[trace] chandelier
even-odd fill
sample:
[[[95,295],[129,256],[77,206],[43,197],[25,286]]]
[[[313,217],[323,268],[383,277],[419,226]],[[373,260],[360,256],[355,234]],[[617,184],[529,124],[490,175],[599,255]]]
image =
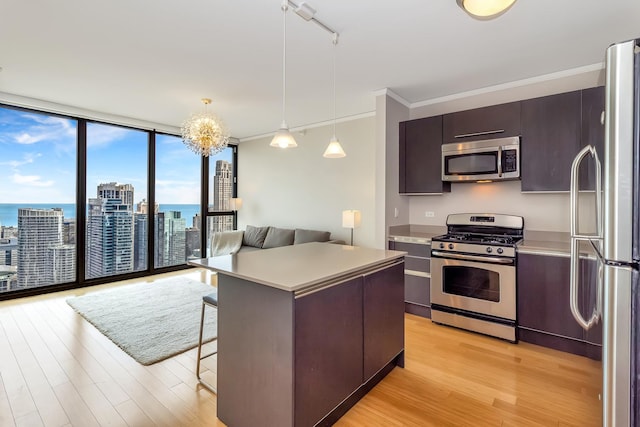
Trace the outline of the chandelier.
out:
[[[229,139],[228,133],[222,121],[217,118],[214,114],[208,112],[207,107],[211,103],[211,99],[203,97],[202,101],[205,106],[204,112],[194,114],[187,120],[183,124],[181,128],[182,140],[186,146],[197,154],[207,157],[219,153],[228,145]]]

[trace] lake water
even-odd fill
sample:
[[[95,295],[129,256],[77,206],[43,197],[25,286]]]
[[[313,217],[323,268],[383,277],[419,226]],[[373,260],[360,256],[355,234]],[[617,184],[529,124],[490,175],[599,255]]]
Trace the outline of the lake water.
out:
[[[36,203],[24,204],[4,204],[0,203],[0,225],[5,226],[10,226],[17,227],[18,208],[28,208],[45,209],[60,208],[63,210],[64,218],[76,218],[76,209],[75,204],[40,204]],[[174,211],[178,211],[182,213],[182,218],[185,218],[187,227],[191,227],[194,215],[200,212],[200,205],[194,204],[160,204],[159,208],[161,212]]]

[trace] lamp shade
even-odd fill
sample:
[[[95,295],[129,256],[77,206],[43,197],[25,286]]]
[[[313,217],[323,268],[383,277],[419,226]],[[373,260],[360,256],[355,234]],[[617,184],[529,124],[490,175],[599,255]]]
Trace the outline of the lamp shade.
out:
[[[233,211],[237,211],[241,209],[242,205],[242,199],[240,198],[231,198],[230,201],[230,209]]]
[[[285,122],[283,122],[280,129],[276,133],[273,138],[270,144],[271,147],[288,148],[294,148],[298,146],[293,136],[289,130]]]
[[[361,215],[360,211],[356,210],[344,210],[342,213],[342,227],[345,228],[351,228],[351,229],[359,227],[361,222]]]
[[[474,18],[483,20],[484,19],[491,19],[499,16],[508,10],[515,2],[515,0],[456,0],[459,6]]]
[[[334,135],[322,156],[328,158],[342,158],[346,156],[346,154],[343,149],[340,143]]]

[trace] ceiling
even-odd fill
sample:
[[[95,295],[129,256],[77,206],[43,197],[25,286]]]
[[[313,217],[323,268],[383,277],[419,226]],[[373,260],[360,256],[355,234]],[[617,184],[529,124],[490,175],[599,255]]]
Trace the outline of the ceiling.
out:
[[[276,131],[282,119],[282,14],[279,0],[120,0],[98,1],[76,0],[2,0],[0,23],[0,92],[177,127],[192,113],[202,110],[201,97],[213,98],[212,110],[225,121],[233,136],[243,139]],[[606,47],[614,42],[640,37],[640,2],[636,0],[520,0],[504,15],[492,21],[476,21],[463,12],[453,0],[308,0],[308,4],[317,10],[315,17],[341,34],[337,48],[337,117],[345,118],[375,111],[375,92],[387,87],[408,102],[413,103],[603,62]],[[312,22],[307,22],[291,11],[287,15],[287,122],[291,128],[301,128],[333,119],[332,78],[332,35]]]

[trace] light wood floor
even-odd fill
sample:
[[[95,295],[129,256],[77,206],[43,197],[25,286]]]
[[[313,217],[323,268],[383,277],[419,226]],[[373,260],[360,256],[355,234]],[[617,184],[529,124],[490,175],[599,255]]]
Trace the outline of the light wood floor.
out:
[[[216,397],[196,384],[194,373],[195,349],[148,367],[140,366],[72,310],[64,301],[68,297],[133,282],[114,284],[0,303],[0,426],[168,426],[224,426],[216,418]],[[340,426],[601,426],[599,394],[601,370],[600,364],[584,358],[523,343],[516,345],[447,327],[434,325],[426,319],[406,314],[406,368],[394,370],[338,422]],[[192,270],[187,273],[175,273],[208,283],[215,284],[215,277],[204,271]],[[210,359],[208,377],[215,382],[215,358]]]

